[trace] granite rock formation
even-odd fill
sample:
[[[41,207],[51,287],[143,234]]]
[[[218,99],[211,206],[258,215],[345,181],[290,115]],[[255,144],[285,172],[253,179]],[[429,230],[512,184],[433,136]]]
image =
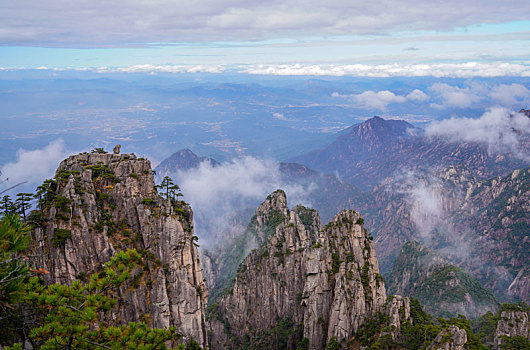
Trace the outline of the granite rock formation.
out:
[[[207,346],[205,315],[207,291],[203,278],[198,252],[194,242],[192,209],[184,202],[164,199],[157,194],[150,162],[130,154],[85,154],[73,155],[61,162],[56,174],[55,181],[51,181],[41,195],[42,222],[32,233],[35,264],[49,271],[47,282],[69,283],[98,271],[117,251],[135,248],[146,257],[145,273],[135,283],[134,288],[121,290],[122,297],[114,313],[112,322],[146,321],[151,327],[164,328],[173,325],[188,339],[192,338],[203,346]]]
[[[378,271],[378,264],[372,239],[362,224],[362,218],[355,211],[341,211],[323,228],[317,212],[301,206],[288,210],[284,191],[279,190],[270,195],[258,209],[251,225],[257,239],[257,248],[250,253],[240,265],[231,290],[219,299],[212,317],[212,348],[233,348],[248,343],[261,345],[271,349],[292,348],[299,342],[307,341],[310,349],[323,349],[332,338],[339,342],[348,340],[367,318],[381,310],[386,298],[383,280]],[[272,231],[262,218],[273,216],[277,218],[278,223]],[[285,343],[278,343],[277,332],[284,332],[289,335],[284,339]]]

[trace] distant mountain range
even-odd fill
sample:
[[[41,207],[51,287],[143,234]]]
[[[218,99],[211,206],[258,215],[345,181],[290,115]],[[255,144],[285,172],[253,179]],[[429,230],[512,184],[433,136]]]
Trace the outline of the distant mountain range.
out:
[[[461,164],[466,166],[476,176],[482,179],[503,174],[526,165],[524,161],[506,155],[490,154],[485,146],[469,142],[456,143],[436,138],[425,137],[421,129],[417,128],[403,120],[387,120],[376,116],[362,123],[354,125],[343,132],[330,144],[325,148],[312,151],[288,160],[305,165],[323,173],[337,174],[344,181],[353,184],[362,189],[369,190],[387,178],[409,170],[424,170],[433,168],[440,169],[448,166]]]
[[[472,143],[453,143],[438,139],[429,139],[423,136],[421,130],[402,120],[385,120],[377,116],[365,122],[355,125],[340,134],[334,142],[324,149],[311,152],[294,160],[305,161],[305,165],[290,162],[280,163],[279,168],[283,183],[313,185],[307,193],[312,206],[319,211],[325,223],[340,209],[353,209],[362,213],[366,226],[374,235],[382,274],[389,276],[402,247],[407,241],[418,240],[429,248],[439,251],[452,263],[464,268],[487,287],[493,289],[498,300],[529,300],[530,273],[524,262],[530,260],[527,238],[530,227],[530,210],[529,169],[523,161],[503,155],[490,155],[485,147]],[[160,175],[196,166],[202,161],[218,164],[215,160],[197,156],[188,150],[176,152],[156,168]]]

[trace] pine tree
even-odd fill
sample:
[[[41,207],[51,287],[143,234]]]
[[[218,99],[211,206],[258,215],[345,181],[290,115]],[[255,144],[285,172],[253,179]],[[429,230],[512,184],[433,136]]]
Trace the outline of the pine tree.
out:
[[[178,191],[180,191],[180,187],[176,184],[173,181],[169,176],[165,176],[162,181],[161,185],[154,186],[158,189],[159,188],[165,191],[160,194],[165,197],[166,200],[172,200],[170,199],[178,200],[178,197],[183,195]]]
[[[29,269],[24,258],[18,255],[27,248],[29,240],[28,232],[31,228],[21,221],[17,214],[7,213],[0,220],[0,328],[5,328],[4,322],[9,319],[16,303],[22,298],[22,284],[24,280],[29,274]]]
[[[5,195],[4,197],[3,195],[0,205],[1,210],[5,216],[16,211],[16,207],[11,198],[9,195]]]
[[[142,272],[141,266],[143,262],[140,254],[134,250],[120,252],[105,265],[103,271],[92,275],[86,283],[78,280],[69,285],[45,285],[37,278],[32,278],[25,288],[26,297],[24,302],[41,315],[38,326],[29,332],[29,339],[36,349],[167,349],[166,344],[170,343],[175,346],[182,336],[175,332],[175,326],[168,329],[152,329],[142,322],[133,322],[118,326],[107,326],[99,322],[101,315],[109,313],[116,303],[119,296],[118,288],[124,284],[131,276]],[[22,344],[15,344],[11,349],[22,349]],[[184,345],[179,345],[177,349],[184,349]]]
[[[17,211],[22,214],[24,221],[26,221],[26,211],[30,209],[31,208],[31,204],[30,202],[33,197],[33,193],[18,193],[17,196],[18,197],[15,202],[16,203]]]
[[[34,196],[38,201],[39,210],[43,210],[48,204],[52,202],[56,195],[55,193],[55,189],[57,185],[56,181],[52,179],[46,179],[41,186],[36,187],[36,192]]]

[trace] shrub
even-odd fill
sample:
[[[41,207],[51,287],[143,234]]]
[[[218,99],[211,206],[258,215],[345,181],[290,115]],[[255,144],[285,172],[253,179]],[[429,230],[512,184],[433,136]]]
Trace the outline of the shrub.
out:
[[[54,230],[54,234],[52,238],[52,246],[56,248],[62,245],[64,245],[66,240],[72,237],[71,231],[66,229],[56,228]]]

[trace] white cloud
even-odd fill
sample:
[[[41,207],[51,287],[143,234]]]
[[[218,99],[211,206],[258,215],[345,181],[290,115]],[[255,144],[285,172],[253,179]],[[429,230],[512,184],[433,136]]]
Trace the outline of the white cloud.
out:
[[[302,203],[309,205],[307,195],[313,189],[311,184],[304,186],[284,183],[281,179],[278,162],[271,160],[264,160],[251,157],[245,157],[213,167],[209,162],[202,162],[198,168],[178,172],[171,175],[181,188],[185,200],[191,203],[195,216],[195,226],[198,234],[204,244],[211,246],[220,236],[231,230],[232,223],[231,219],[237,211],[250,208],[253,210],[265,199],[267,195],[279,188],[284,189],[288,197],[289,203]]]
[[[30,150],[20,149],[17,153],[15,162],[4,164],[1,168],[3,178],[8,178],[10,184],[26,181],[30,184],[40,184],[44,179],[53,177],[56,169],[60,161],[64,159],[68,154],[63,140],[59,139],[50,143],[42,149]]]
[[[526,64],[517,64],[502,62],[491,62],[487,63],[471,62],[463,63],[410,64],[401,63],[374,65],[363,64],[341,65],[334,64],[330,65],[310,65],[298,64],[241,66],[241,72],[252,74],[267,75],[287,75],[348,76],[371,77],[393,77],[408,76],[419,77],[423,76],[464,78],[479,77],[520,76],[530,76],[530,66]]]
[[[108,67],[104,66],[95,68],[57,67],[39,67],[40,70],[61,71],[89,71],[103,73],[195,73],[199,72],[208,73],[220,73],[229,72],[259,75],[302,76],[347,76],[380,78],[391,77],[448,77],[459,78],[511,76],[530,77],[530,63],[520,64],[501,62],[482,63],[472,62],[465,63],[411,64],[400,63],[379,65],[357,64],[352,65],[326,64],[305,65],[301,64],[283,65],[241,65],[235,66],[219,64],[215,65],[164,65],[142,64],[119,67]],[[14,71],[32,69],[27,67],[7,67],[0,67],[0,71]],[[520,94],[516,87],[509,87]]]
[[[430,97],[420,90],[416,89],[407,95],[397,95],[390,91],[385,90],[376,92],[374,91],[366,91],[360,94],[348,95],[342,95],[336,92],[332,93],[332,97],[339,98],[347,98],[351,99],[364,108],[381,110],[385,110],[387,106],[392,103],[404,103],[408,101],[418,101],[422,102],[428,99]]]
[[[417,0],[397,0],[390,3],[384,0],[378,0],[362,3],[343,0],[322,1],[318,0],[276,0],[260,1],[252,0],[146,1],[142,0],[98,1],[27,0],[9,2],[9,6],[2,6],[0,13],[0,42],[4,45],[44,44],[56,46],[85,46],[89,45],[108,47],[118,43],[123,44],[197,41],[252,40],[269,37],[285,37],[291,35],[346,35],[384,33],[402,30],[446,30],[481,23],[500,23],[527,19],[530,8],[528,1],[520,0],[500,1],[450,0],[436,3]]]
[[[221,73],[225,71],[225,68],[221,65],[197,65],[193,66],[179,65],[159,65],[143,64],[141,65],[136,65],[125,67],[102,67],[95,69],[96,72],[103,73]]]
[[[407,99],[413,101],[423,102],[429,99],[429,96],[422,91],[418,89],[416,89],[407,95]]]
[[[481,100],[483,98],[469,87],[461,88],[457,86],[454,86],[443,83],[435,83],[429,88],[434,92],[440,96],[442,100],[442,103],[440,107],[444,108],[448,107],[467,108],[471,107],[475,103]]]
[[[273,117],[278,120],[285,121],[292,121],[286,117],[285,116],[285,115],[281,113],[275,112],[274,114],[273,112]]]
[[[508,153],[521,159],[526,161],[530,161],[530,154],[527,149],[530,143],[530,118],[520,113],[511,112],[507,109],[496,107],[498,108],[492,108],[478,119],[468,118],[453,118],[431,123],[425,130],[426,135],[432,137],[440,137],[445,138],[452,142],[474,142],[486,145],[490,153]]]
[[[530,103],[530,90],[524,86],[519,84],[506,85],[503,84],[493,87],[490,93],[491,98],[498,102],[504,106],[511,107],[515,107],[519,104],[526,104]]]

